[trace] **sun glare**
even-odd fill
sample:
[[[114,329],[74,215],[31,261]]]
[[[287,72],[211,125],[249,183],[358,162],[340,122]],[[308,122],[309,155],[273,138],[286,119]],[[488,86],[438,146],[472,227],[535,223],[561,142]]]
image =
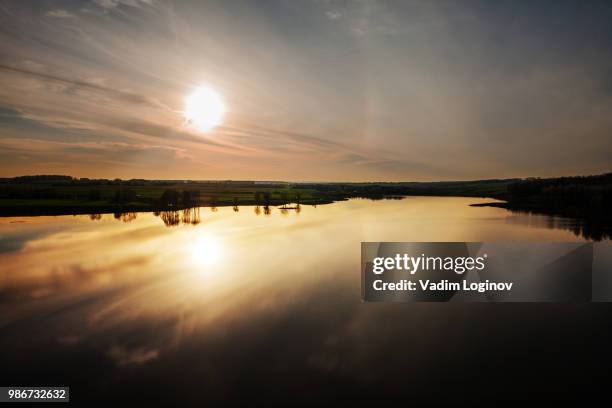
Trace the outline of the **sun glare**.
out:
[[[208,235],[201,237],[194,242],[192,249],[192,256],[194,261],[198,264],[206,266],[211,266],[218,262],[222,254],[222,248],[218,239],[212,235]]]
[[[207,131],[219,125],[222,121],[226,108],[219,94],[212,88],[203,85],[198,87],[186,98],[184,116],[188,122],[194,126],[198,131]]]

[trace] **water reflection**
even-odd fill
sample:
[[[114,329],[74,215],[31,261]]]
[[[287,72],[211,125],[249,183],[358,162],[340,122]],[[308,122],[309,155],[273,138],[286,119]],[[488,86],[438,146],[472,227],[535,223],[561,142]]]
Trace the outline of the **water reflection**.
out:
[[[556,216],[548,216],[527,211],[511,210],[512,216],[506,217],[509,223],[528,225],[532,227],[540,228],[559,229],[571,231],[577,237],[582,237],[586,239],[595,241],[610,240],[612,237],[612,229],[609,224],[609,220],[601,220],[593,219],[585,220]]]
[[[259,216],[260,215],[263,213],[264,215],[268,216],[272,214],[272,207],[268,205],[260,206],[259,205],[254,207],[254,211],[255,215]]]
[[[223,247],[218,236],[207,234],[197,238],[192,247],[192,256],[195,262],[200,265],[211,266],[215,264],[220,260],[223,251]]]
[[[283,215],[288,215],[291,211],[295,211],[296,214],[299,214],[301,210],[301,205],[298,203],[294,205],[288,204],[279,207],[280,213]]]
[[[577,237],[595,241],[608,240],[612,238],[612,232],[606,221],[598,222],[594,220],[582,220],[556,216],[549,216],[527,211],[513,210],[500,210],[504,216],[497,219],[504,219],[507,224],[525,225],[536,228],[546,228],[556,230],[569,230]],[[193,207],[174,211],[158,211],[152,213],[161,219],[166,226],[173,227],[183,224],[197,225],[201,223],[200,211],[204,207]],[[281,215],[286,216],[293,212],[298,216],[302,210],[302,204],[287,204],[277,207]],[[136,219],[139,213],[127,212],[125,213],[114,213],[114,218],[123,222],[128,223]],[[272,214],[272,206],[267,205],[257,206],[252,207],[255,215],[263,214],[268,216]],[[87,216],[92,220],[97,221],[102,219],[102,214],[91,214]],[[237,214],[240,210],[240,206],[233,205],[231,210]],[[219,207],[209,207],[211,212],[218,213]],[[407,197],[391,197],[390,200],[403,200]],[[383,200],[367,198],[361,201],[381,201]],[[476,199],[463,199],[473,203]],[[462,200],[457,198],[445,198],[448,199]],[[315,204],[310,208],[318,208]],[[439,196],[431,199],[441,199]],[[484,219],[485,212],[481,210]],[[377,210],[372,208],[373,212]]]
[[[126,223],[128,223],[136,219],[137,217],[137,213],[133,212],[125,212],[123,213],[114,213],[114,218],[118,220],[120,220]]]
[[[201,221],[200,216],[200,207],[196,207],[192,208],[188,208],[181,211],[182,214],[181,219],[184,224],[198,225]]]
[[[598,315],[565,308],[562,323],[556,309],[496,308],[493,304],[482,310],[460,306],[365,304],[360,301],[360,241],[573,241],[584,239],[563,228],[550,228],[544,219],[525,225],[504,209],[468,206],[477,199],[414,197],[399,201],[351,200],[330,205],[273,211],[268,207],[268,217],[256,217],[266,206],[237,211],[224,206],[200,220],[201,209],[114,216],[22,217],[0,219],[0,365],[1,384],[68,384],[76,401],[92,394],[111,400],[132,396],[155,402],[202,403],[239,395],[293,397],[307,388],[313,398],[342,394],[374,399],[380,389],[402,393],[408,380],[418,389],[432,379],[465,388],[462,373],[473,363],[464,349],[476,349],[483,357],[473,372],[494,372],[498,353],[517,353],[504,368],[509,380],[515,378],[520,367],[539,365],[536,357],[578,331],[597,331],[591,325]],[[530,353],[519,353],[522,342],[507,339],[525,331],[534,333],[527,341]],[[447,375],[442,379],[434,368],[442,364]],[[601,312],[600,321],[608,321],[610,317]],[[501,393],[508,382],[502,380]]]
[[[168,227],[172,227],[177,226],[181,224],[186,224],[197,225],[201,223],[200,212],[200,207],[193,207],[175,211],[161,211],[152,213],[156,216],[160,217],[164,224]]]
[[[162,220],[166,226],[170,227],[172,226],[176,226],[180,225],[181,221],[180,211],[164,211],[156,213]]]

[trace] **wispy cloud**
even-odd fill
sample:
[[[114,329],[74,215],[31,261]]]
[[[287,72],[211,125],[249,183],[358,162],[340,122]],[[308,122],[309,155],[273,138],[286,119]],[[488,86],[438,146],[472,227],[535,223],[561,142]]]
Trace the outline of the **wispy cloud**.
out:
[[[106,9],[113,9],[121,5],[124,5],[134,7],[139,7],[143,5],[152,5],[154,0],[94,0],[94,3],[99,6]]]
[[[47,16],[54,18],[72,18],[76,16],[70,12],[66,10],[60,9],[52,9],[54,10],[50,10],[47,12]]]
[[[129,103],[140,104],[144,104],[157,107],[163,106],[159,102],[140,94],[135,93],[103,86],[96,82],[92,81],[87,82],[82,80],[64,78],[40,72],[37,72],[4,65],[0,65],[0,70],[22,75],[27,77],[31,77],[43,80],[48,83],[61,85],[63,90],[92,90],[109,95],[109,96],[123,101]]]
[[[340,11],[334,10],[327,10],[326,12],[325,10],[325,15],[331,20],[336,20],[341,18],[342,17],[342,13]]]

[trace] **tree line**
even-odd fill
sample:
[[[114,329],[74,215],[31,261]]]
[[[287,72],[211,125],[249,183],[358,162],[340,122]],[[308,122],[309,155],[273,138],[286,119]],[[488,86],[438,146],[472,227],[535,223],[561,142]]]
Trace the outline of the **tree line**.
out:
[[[609,210],[612,206],[612,173],[602,174],[603,175],[570,177],[548,178],[544,179],[538,178],[530,178],[511,183],[507,186],[508,194],[508,201],[517,205],[524,205],[535,208],[541,207],[559,211],[568,215],[580,214],[586,216],[604,216],[609,217]]]

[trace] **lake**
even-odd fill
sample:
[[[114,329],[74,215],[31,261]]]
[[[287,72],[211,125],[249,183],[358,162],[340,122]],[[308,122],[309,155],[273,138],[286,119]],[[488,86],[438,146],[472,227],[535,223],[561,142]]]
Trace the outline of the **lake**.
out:
[[[122,400],[190,405],[239,398],[250,400],[280,398],[301,403],[336,398],[372,399],[402,397],[417,401],[444,389],[455,402],[458,394],[490,396],[506,391],[518,380],[524,393],[562,393],[598,385],[579,373],[589,370],[595,358],[606,367],[612,356],[608,350],[611,338],[606,329],[612,314],[607,304],[373,304],[360,301],[360,241],[580,241],[587,239],[573,221],[537,215],[515,214],[500,208],[468,206],[490,199],[443,197],[409,197],[402,200],[352,200],[314,207],[303,205],[299,211],[245,207],[201,208],[179,213],[0,218],[0,385],[70,385],[72,401],[103,400],[110,402]]]

